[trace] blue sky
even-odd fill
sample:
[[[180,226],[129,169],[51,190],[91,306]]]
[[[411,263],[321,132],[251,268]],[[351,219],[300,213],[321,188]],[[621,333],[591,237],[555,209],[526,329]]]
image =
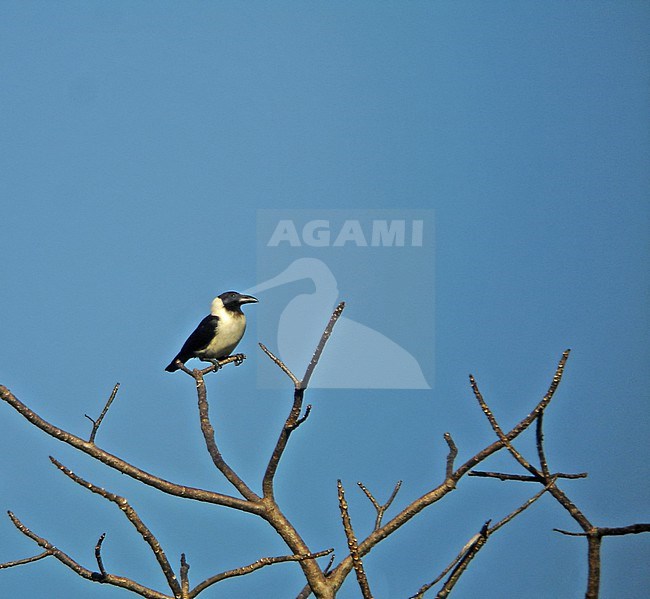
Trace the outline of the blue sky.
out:
[[[346,552],[336,504],[336,478],[343,478],[359,537],[370,531],[375,516],[355,484],[358,479],[383,498],[403,479],[395,511],[443,479],[445,448],[442,433],[450,430],[465,459],[494,439],[466,383],[471,371],[505,427],[518,421],[544,393],[563,349],[573,349],[560,390],[545,422],[551,468],[590,472],[589,479],[562,483],[569,496],[597,525],[622,525],[648,520],[648,394],[644,375],[649,363],[649,26],[650,10],[644,2],[355,2],[157,2],[0,2],[1,335],[0,380],[43,417],[83,436],[89,428],[83,413],[97,414],[117,380],[123,387],[98,436],[98,444],[146,469],[178,482],[228,491],[201,445],[191,380],[162,370],[220,291],[251,288],[262,280],[257,220],[262,210],[435,211],[434,279],[429,306],[422,302],[423,276],[365,295],[351,288],[345,315],[381,327],[398,313],[433,329],[434,352],[422,341],[408,347],[413,355],[435,361],[431,391],[313,390],[313,414],[293,438],[282,465],[279,499],[313,548]],[[43,436],[4,404],[0,421],[0,504],[91,568],[95,541],[104,530],[107,569],[164,588],[153,559],[118,510],[61,476],[46,459],[51,453],[83,477],[128,497],[174,559],[186,551],[194,579],[286,551],[270,530],[250,517],[158,495]],[[535,492],[528,487],[467,478],[446,500],[428,509],[369,555],[365,564],[376,597],[407,597],[436,575],[488,518],[498,520]],[[459,597],[575,597],[584,593],[586,574],[584,542],[552,533],[552,527],[574,528],[572,520],[549,498],[545,498],[489,541],[456,590]],[[209,381],[216,427],[224,452],[252,485],[258,480],[290,404],[290,389],[257,389],[259,306],[248,306],[250,328],[241,346],[249,361]],[[1,592],[14,596],[127,597],[126,592],[85,582],[51,559],[0,573]],[[639,598],[648,587],[648,540],[638,536],[604,540],[602,597]],[[208,597],[294,597],[303,584],[298,566],[280,565],[214,588]],[[0,562],[31,555],[35,548],[6,521],[0,523]],[[485,467],[516,471],[506,456],[498,456]],[[381,264],[370,252],[359,285]],[[352,577],[340,593],[345,599],[359,596]]]

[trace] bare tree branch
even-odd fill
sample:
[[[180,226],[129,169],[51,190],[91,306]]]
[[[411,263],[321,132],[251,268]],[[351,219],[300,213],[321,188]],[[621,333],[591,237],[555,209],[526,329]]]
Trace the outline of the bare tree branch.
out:
[[[85,417],[89,419],[93,424],[89,440],[90,443],[94,443],[95,437],[97,433],[102,421],[106,414],[110,406],[115,398],[120,386],[119,382],[115,384],[115,385],[111,394],[97,420],[93,419],[85,413]]]
[[[52,553],[46,550],[40,554],[30,557],[8,562],[0,563],[0,569],[5,569],[38,561],[44,558],[52,555]]]
[[[300,417],[305,390],[298,386],[294,390],[294,397],[293,404],[268,463],[263,479],[262,487],[264,497],[272,498],[274,495],[274,478],[280,461],[292,432],[308,417],[310,411],[310,407],[303,418]]]
[[[632,534],[638,534],[646,532],[650,532],[650,523],[637,523],[622,527],[596,527],[590,532],[572,532],[555,528],[552,530],[568,536],[577,536],[581,537],[596,536],[602,537],[607,536],[620,536]]]
[[[95,556],[99,571],[103,579],[107,576],[107,573],[104,566],[103,561],[101,554],[101,549],[107,533],[102,533],[97,542],[95,546]]]
[[[345,302],[340,302],[334,311],[323,333],[299,386],[303,389],[307,389],[312,375],[319,361],[325,345],[331,334],[334,326],[341,315],[345,307]]]
[[[283,452],[291,432],[307,419],[311,409],[309,405],[303,417],[300,416],[304,388],[295,388],[293,407],[281,433],[264,475],[263,484],[264,497],[262,498],[252,491],[225,461],[218,448],[215,438],[214,429],[210,421],[206,387],[203,377],[205,373],[217,369],[216,365],[203,370],[185,371],[195,379],[197,391],[201,428],[208,451],[215,465],[243,496],[249,511],[260,515],[275,529],[295,555],[311,555],[309,549],[300,536],[295,528],[282,512],[273,497],[273,478]],[[324,575],[314,558],[307,557],[298,561],[312,587],[324,592],[328,591]],[[219,367],[231,361],[241,361],[242,357],[232,356],[219,362]],[[276,365],[282,367],[281,361],[275,359]],[[267,354],[272,360],[274,356],[267,350]],[[321,352],[325,342],[321,341]],[[333,326],[334,319],[328,326]]]
[[[646,532],[650,532],[650,523],[638,523],[622,527],[597,527],[597,534],[602,537],[607,536],[619,536],[631,534],[638,534]]]
[[[468,476],[488,478],[496,478],[502,481],[510,481],[533,482],[539,483],[540,481],[538,477],[530,475],[525,475],[508,473],[494,472],[490,472],[473,470],[468,473]],[[588,477],[588,472],[583,472],[581,473],[549,473],[549,478],[560,479],[579,479]]]
[[[494,431],[514,458],[519,463],[541,482],[548,485],[548,491],[569,513],[586,533],[591,533],[595,527],[579,509],[555,483],[555,480],[549,481],[545,475],[527,461],[511,444],[499,425],[483,398],[474,379],[470,377],[474,393],[484,413],[488,419]],[[600,552],[601,538],[588,534],[588,579],[586,599],[597,599],[600,585]],[[546,461],[543,446],[543,434],[538,426],[537,433],[537,447],[540,460]],[[539,417],[541,417],[546,406],[540,410]]]
[[[257,495],[225,461],[218,447],[210,417],[204,375],[232,362],[238,366],[246,357],[242,354],[231,356],[206,368],[191,370],[181,363],[178,367],[195,380],[201,428],[207,449],[214,464],[244,499],[173,483],[152,475],[97,447],[94,441],[101,423],[117,393],[117,385],[96,421],[87,416],[94,425],[88,442],[47,422],[18,400],[6,387],[0,386],[0,397],[36,427],[113,468],[163,492],[256,514],[269,523],[287,544],[293,555],[262,558],[251,564],[212,576],[190,590],[189,565],[182,553],[179,582],[158,542],[126,500],[80,478],[51,457],[53,463],[72,480],[118,505],[151,548],[176,599],[191,599],[210,586],[227,578],[244,575],[271,564],[285,562],[298,562],[308,582],[298,596],[303,599],[313,593],[320,599],[333,599],[348,574],[354,569],[364,599],[372,597],[362,560],[373,548],[424,509],[447,495],[464,475],[488,477],[511,481],[538,482],[545,486],[537,494],[492,527],[487,522],[436,580],[420,588],[416,597],[422,597],[424,592],[448,576],[437,597],[447,597],[474,557],[492,534],[530,506],[545,492],[549,492],[583,529],[582,533],[559,532],[573,536],[585,536],[588,543],[589,580],[586,599],[596,599],[598,594],[602,537],[650,532],[650,524],[641,523],[615,528],[595,527],[557,485],[558,478],[584,478],[586,474],[550,473],[544,447],[543,416],[561,381],[570,350],[563,352],[548,390],[532,411],[507,433],[503,430],[482,395],[474,378],[470,374],[470,381],[475,397],[497,436],[498,440],[479,451],[456,468],[457,448],[450,434],[443,435],[448,447],[444,482],[413,501],[385,524],[382,519],[400,490],[401,481],[397,483],[386,503],[382,505],[362,483],[358,484],[376,511],[374,530],[360,543],[354,534],[342,483],[338,481],[339,506],[350,552],[333,570],[334,555],[323,570],[315,560],[333,550],[313,554],[274,499],[274,479],[291,433],[309,418],[311,404],[303,411],[304,394],[334,327],[344,308],[343,302],[333,312],[301,381],[261,343],[262,350],[291,379],[294,386],[294,400],[262,479],[262,496]],[[44,539],[33,533],[10,513],[13,524],[46,551],[36,556],[0,565],[5,568],[37,561],[51,555],[84,578],[121,587],[146,597],[160,599],[169,597],[129,579],[110,574],[105,570],[101,553],[105,534],[100,537],[95,547],[95,557],[100,572],[92,572]],[[475,466],[504,447],[529,474],[473,471]],[[535,422],[539,467],[534,466],[513,445],[513,441]]]
[[[260,499],[225,461],[217,445],[215,438],[215,433],[209,417],[209,408],[205,383],[202,371],[195,370],[192,377],[195,379],[198,398],[198,405],[200,420],[200,425],[208,451],[214,464],[231,484],[237,489],[246,500],[253,503],[259,503]]]
[[[581,511],[556,484],[557,476],[552,478],[548,466],[544,448],[543,423],[543,415],[548,403],[541,407],[537,420],[536,435],[536,445],[541,471],[530,464],[512,445],[501,429],[496,419],[484,400],[473,377],[470,377],[475,395],[494,431],[514,458],[519,463],[532,474],[532,477],[545,484],[548,491],[565,510],[570,514],[583,530],[588,543],[587,557],[588,567],[588,579],[585,599],[597,599],[599,595],[601,562],[600,551],[603,534],[598,531],[603,530],[595,527]],[[645,532],[641,524],[638,532]],[[559,370],[553,382],[558,378]],[[569,355],[567,350],[563,357]],[[617,534],[628,534],[626,531]],[[640,525],[631,525],[635,527]]]
[[[75,572],[78,575],[88,580],[112,585],[120,587],[130,591],[148,599],[174,599],[174,598],[144,586],[128,578],[118,576],[110,574],[103,575],[98,572],[94,572],[82,566],[68,555],[50,543],[50,542],[34,533],[23,524],[10,510],[8,514],[12,522],[20,532],[34,541],[59,561]]]
[[[339,506],[350,553],[357,579],[360,588],[364,599],[372,599],[372,595],[364,569],[362,560],[359,554],[357,540],[354,533],[349,515],[347,501],[346,503],[344,488],[340,479],[337,483]]]
[[[214,492],[174,483],[158,477],[136,467],[114,455],[101,449],[97,446],[49,423],[21,402],[4,386],[0,385],[0,398],[11,406],[32,424],[49,435],[73,447],[107,465],[145,484],[168,494],[192,499],[198,501],[230,507],[252,513],[259,513],[261,510],[260,506],[245,500]]]
[[[308,404],[304,417],[300,416],[305,392],[314,370],[317,365],[326,343],[330,336],[334,327],[344,308],[345,304],[341,302],[334,311],[324,330],[303,378],[300,382],[279,358],[275,357],[264,345],[260,344],[263,350],[291,379],[294,383],[294,398],[292,407],[268,463],[263,479],[263,497],[272,499],[274,495],[274,478],[280,461],[292,432],[306,420],[312,408]]]
[[[53,464],[63,473],[76,483],[83,487],[117,505],[151,549],[165,577],[170,588],[176,597],[180,595],[181,589],[175,574],[159,542],[150,530],[142,521],[135,510],[131,507],[127,500],[123,497],[107,491],[83,479],[64,466],[54,458],[49,457]],[[98,555],[104,535],[103,534],[96,548],[96,556]],[[101,573],[105,577],[106,573],[102,568],[101,561],[98,557]]]
[[[483,526],[480,532],[474,538],[469,546],[451,572],[447,580],[437,595],[435,599],[444,599],[449,595],[461,576],[466,570],[470,562],[485,544],[489,535],[489,519]]]
[[[372,494],[361,482],[357,482],[357,484],[368,498],[377,512],[374,529],[376,530],[380,528],[384,513],[390,506],[394,500],[403,482],[400,479],[396,484],[388,500],[381,506]]]
[[[331,553],[334,549],[329,549],[315,553],[310,553],[299,555],[293,555],[274,557],[264,557],[246,566],[241,567],[223,572],[207,579],[192,589],[188,595],[189,599],[193,599],[201,592],[210,586],[223,580],[234,577],[246,575],[263,567],[274,564],[288,562],[300,562],[306,560],[312,560]]]
[[[295,388],[297,388],[300,386],[300,382],[290,369],[286,365],[284,362],[277,357],[263,344],[259,343],[260,347],[269,358],[291,379],[293,383]]]
[[[548,390],[532,411],[505,435],[509,443],[516,438],[534,422],[550,403],[561,381],[566,363],[570,354],[570,350],[568,348],[563,354],[559,362]],[[455,471],[454,478],[459,478],[487,457],[506,446],[500,438],[492,444],[476,454]]]
[[[458,450],[456,446],[450,433],[446,431],[443,436],[448,446],[449,450],[446,463],[446,478],[449,479],[453,476],[453,469],[455,460],[458,454]]]
[[[443,483],[412,502],[379,529],[374,531],[363,541],[358,546],[360,556],[364,556],[380,542],[402,526],[422,510],[443,498],[451,491],[455,489],[458,481],[478,464],[506,446],[504,441],[500,439],[481,450],[456,469]],[[565,365],[571,350],[566,350],[561,357],[548,390],[532,411],[508,432],[504,436],[509,443],[516,438],[532,424],[549,404],[561,381]],[[351,559],[348,555],[328,576],[335,590],[339,588],[353,567]]]
[[[295,599],[307,599],[311,595],[312,591],[310,584],[309,583],[303,587]],[[327,577],[334,563],[335,559],[335,555],[336,554],[332,553],[325,568],[324,567],[323,572]]]
[[[226,365],[234,362],[236,366],[241,365],[246,358],[246,354],[234,354],[223,359],[214,361],[211,365],[203,369],[197,369],[191,370],[184,364],[180,360],[176,360],[175,364],[179,367],[178,368],[193,378],[196,378],[195,373],[199,372],[202,377],[211,372],[216,372]]]
[[[528,508],[544,494],[548,489],[548,485],[492,527],[489,526],[490,521],[488,520],[483,527],[480,532],[473,536],[452,561],[433,581],[422,586],[418,591],[411,599],[422,599],[425,593],[434,586],[462,561],[464,565],[454,570],[456,575],[453,579],[450,577],[446,584],[447,588],[442,596],[447,596],[462,574],[466,569],[470,562],[487,541],[488,537],[505,525]],[[482,537],[484,537],[481,543],[477,546]]]
[[[186,559],[185,553],[181,553],[180,564],[181,593],[181,599],[189,599],[189,571],[190,567]]]
[[[522,466],[530,472],[540,480],[543,478],[539,471],[528,462],[512,445],[510,441],[501,428],[491,410],[483,397],[473,376],[470,373],[469,377],[471,386],[475,396],[482,410],[493,429],[506,448]],[[543,409],[539,414],[538,419],[543,417]]]
[[[549,469],[545,452],[544,443],[543,426],[544,412],[542,412],[536,422],[536,444],[541,471],[545,479],[549,479],[551,475]]]
[[[494,533],[518,515],[527,509],[554,485],[556,479],[552,479],[548,484],[532,497],[511,513],[489,529],[490,534]]]

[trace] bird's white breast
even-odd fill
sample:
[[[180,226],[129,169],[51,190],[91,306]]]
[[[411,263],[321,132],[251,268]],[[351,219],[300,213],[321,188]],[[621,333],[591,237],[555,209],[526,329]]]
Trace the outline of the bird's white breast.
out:
[[[213,358],[221,358],[230,355],[243,336],[246,326],[246,319],[243,313],[237,313],[222,309],[215,315],[219,317],[219,321],[214,338],[202,353],[202,357]]]

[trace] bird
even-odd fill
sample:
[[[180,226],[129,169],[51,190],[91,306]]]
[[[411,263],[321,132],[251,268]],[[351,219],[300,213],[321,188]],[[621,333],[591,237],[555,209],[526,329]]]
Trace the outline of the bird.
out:
[[[246,327],[246,318],[241,309],[242,304],[258,302],[257,298],[234,291],[226,291],[212,300],[210,314],[204,318],[186,340],[180,351],[165,369],[169,373],[180,369],[190,358],[197,358],[203,361],[210,362],[218,368],[218,361],[229,356],[243,337]]]

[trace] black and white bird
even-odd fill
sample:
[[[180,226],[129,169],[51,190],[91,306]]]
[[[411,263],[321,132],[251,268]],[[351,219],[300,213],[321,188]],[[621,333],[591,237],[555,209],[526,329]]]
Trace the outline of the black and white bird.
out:
[[[212,301],[210,314],[202,320],[183,345],[180,351],[165,370],[169,372],[173,372],[179,369],[181,364],[192,358],[197,358],[203,361],[211,362],[217,367],[217,361],[229,356],[242,338],[246,328],[246,318],[241,309],[242,304],[255,303],[259,300],[249,295],[244,295],[234,291],[227,291],[218,296]]]

